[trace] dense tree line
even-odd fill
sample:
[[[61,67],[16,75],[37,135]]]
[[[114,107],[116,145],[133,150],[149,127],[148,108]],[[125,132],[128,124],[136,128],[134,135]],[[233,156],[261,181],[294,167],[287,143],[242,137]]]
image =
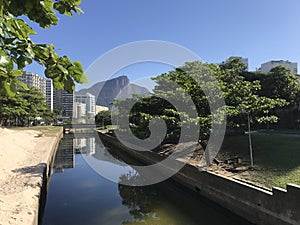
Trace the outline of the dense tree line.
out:
[[[7,95],[0,95],[0,125],[10,126],[14,125],[15,126],[28,126],[36,122],[37,117],[41,117],[46,123],[53,121],[55,114],[51,112],[51,110],[47,107],[45,99],[43,94],[38,90],[34,88],[31,88],[27,90],[22,89],[18,89],[16,95],[12,97],[8,97]]]
[[[111,119],[111,111],[101,111],[97,113],[95,117],[95,122],[97,126],[102,126],[100,127],[107,128],[105,127],[112,124]]]
[[[246,67],[240,59],[232,59],[219,65],[199,62],[190,62],[181,67],[169,72],[153,78],[157,84],[154,90],[155,96],[149,97],[140,97],[136,96],[135,99],[128,99],[124,101],[117,101],[114,103],[121,111],[136,100],[138,101],[131,110],[130,115],[130,128],[137,137],[142,138],[147,138],[150,134],[149,125],[149,121],[157,116],[164,119],[168,128],[165,142],[176,142],[180,135],[181,126],[185,123],[193,123],[196,119],[200,126],[200,135],[199,140],[204,143],[210,135],[212,122],[212,116],[208,99],[205,93],[219,93],[214,91],[217,81],[217,85],[221,90],[221,94],[224,98],[226,105],[225,109],[227,118],[227,131],[236,130],[245,130],[247,122],[247,114],[249,114],[252,123],[256,125],[277,123],[279,119],[278,113],[288,109],[290,107],[299,104],[299,85],[297,76],[293,75],[289,70],[283,67],[277,67],[272,69],[270,73],[247,72]],[[178,111],[167,99],[176,99],[179,101],[187,101],[183,94],[187,92],[193,102],[198,114],[196,118],[190,118],[183,112]],[[213,96],[209,101],[216,101],[222,96]],[[211,74],[215,77],[216,81],[210,79]]]
[[[298,105],[300,98],[299,77],[291,73],[290,69],[282,66],[279,66],[272,68],[270,72],[266,73],[258,72],[245,72],[241,75],[248,81],[252,82],[256,80],[260,82],[261,86],[260,95],[264,95],[273,98],[280,98],[284,99],[288,102],[290,106],[293,105]]]

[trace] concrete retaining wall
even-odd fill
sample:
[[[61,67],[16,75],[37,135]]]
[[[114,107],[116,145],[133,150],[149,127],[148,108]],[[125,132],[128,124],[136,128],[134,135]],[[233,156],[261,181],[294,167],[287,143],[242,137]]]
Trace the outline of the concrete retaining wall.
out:
[[[222,176],[207,172],[201,172],[195,167],[187,164],[182,170],[172,177],[172,179],[196,192],[215,202],[223,207],[228,209],[247,220],[259,225],[300,225],[300,187],[295,185],[287,185],[287,190],[277,188],[273,188],[271,191],[257,187],[253,185]],[[109,145],[116,148],[123,153],[125,153],[139,161],[146,164],[153,164],[163,159],[163,157],[153,152],[138,152],[125,147],[115,138],[99,133],[100,138]]]
[[[50,149],[49,153],[43,161],[45,162],[42,165],[42,184],[40,190],[39,196],[38,213],[36,217],[36,219],[33,223],[33,225],[36,225],[41,224],[45,206],[48,189],[50,180],[51,173],[51,169],[54,162],[55,157],[60,141],[63,136],[63,130],[62,128],[58,134],[57,132],[56,138],[55,136],[49,146],[51,148]]]

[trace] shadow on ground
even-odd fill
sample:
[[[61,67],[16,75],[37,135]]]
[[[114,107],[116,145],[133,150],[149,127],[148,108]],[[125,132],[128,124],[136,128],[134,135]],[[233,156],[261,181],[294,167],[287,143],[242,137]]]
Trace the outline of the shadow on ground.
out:
[[[11,171],[15,173],[28,174],[35,176],[40,176],[44,171],[46,167],[46,163],[40,163],[35,166],[31,166],[20,168],[13,170]]]

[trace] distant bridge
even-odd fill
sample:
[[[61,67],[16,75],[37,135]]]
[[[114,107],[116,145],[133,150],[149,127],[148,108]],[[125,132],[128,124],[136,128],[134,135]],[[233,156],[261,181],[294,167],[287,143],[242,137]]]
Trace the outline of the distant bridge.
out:
[[[82,132],[83,133],[93,133],[96,129],[96,125],[94,124],[65,124],[64,123],[63,128],[64,133],[74,133],[74,132],[78,133]]]
[[[84,138],[97,138],[99,137],[97,132],[94,131],[93,133],[91,132],[76,132],[75,134],[73,133],[66,134],[65,133],[64,138],[68,139],[79,138],[79,139]]]

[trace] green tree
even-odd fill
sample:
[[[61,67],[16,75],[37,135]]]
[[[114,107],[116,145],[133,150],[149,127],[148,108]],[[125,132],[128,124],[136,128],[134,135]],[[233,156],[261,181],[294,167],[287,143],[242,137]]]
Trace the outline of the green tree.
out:
[[[296,103],[298,103],[298,96],[300,89],[300,85],[298,81],[299,78],[295,75],[291,73],[290,69],[286,68],[282,66],[278,66],[271,69],[270,74],[266,79],[268,83],[267,82],[266,87],[267,85],[272,87],[272,92],[270,93],[270,97],[275,98],[280,98],[284,99],[290,103],[292,105]]]
[[[260,95],[265,96],[272,98],[278,98],[285,99],[289,104],[289,106],[296,104],[298,104],[299,100],[300,85],[298,81],[299,78],[295,75],[291,73],[290,69],[282,66],[279,66],[272,68],[270,72],[266,73],[258,72],[251,72],[243,73],[242,76],[248,81],[259,81],[261,85],[261,89],[259,92]]]
[[[246,71],[247,67],[247,65],[243,63],[243,62],[240,58],[236,58],[234,57],[224,62],[219,65],[220,69],[225,70],[226,70],[230,73],[238,76],[242,73]]]
[[[258,72],[249,72],[243,73],[243,77],[248,81],[254,82],[255,81],[259,81],[261,85],[261,89],[259,91],[259,95],[264,96],[273,99],[279,98],[285,100],[287,104],[283,107],[275,107],[271,110],[273,115],[274,113],[279,117],[277,118],[267,116],[263,122],[267,124],[267,128],[269,128],[269,122],[275,119],[277,120],[280,119],[279,127],[284,128],[299,128],[299,114],[300,92],[300,88],[299,79],[296,75],[292,74],[289,69],[281,66],[276,67],[272,68],[270,72],[266,73]]]
[[[274,98],[270,98],[266,96],[261,96],[259,93],[261,86],[259,81],[250,82],[245,80],[241,75],[245,70],[244,64],[237,59],[218,65],[208,64],[197,61],[195,62],[190,62],[179,68],[154,78],[157,84],[153,92],[162,98],[152,97],[140,97],[139,102],[135,104],[130,113],[131,130],[140,138],[146,138],[149,133],[148,126],[151,119],[155,117],[159,117],[163,118],[168,126],[167,141],[174,142],[174,139],[180,135],[180,129],[183,123],[192,124],[197,120],[200,125],[200,142],[204,144],[209,136],[212,126],[212,113],[207,99],[210,98],[210,102],[217,102],[222,96],[225,99],[228,125],[229,128],[236,128],[240,127],[244,128],[247,121],[245,111],[249,113],[253,119],[260,123],[267,121],[276,122],[277,117],[270,113],[272,109],[286,104],[285,99]],[[188,106],[197,108],[198,118],[190,118],[182,112],[176,110],[166,99],[174,99],[185,102],[188,99],[184,96],[184,92],[188,93],[194,104]],[[116,102],[115,105],[119,108],[121,108],[132,100],[127,100],[122,102]],[[222,119],[214,117],[214,123],[222,122]],[[211,79],[211,76],[215,76],[216,80]],[[219,86],[221,91],[217,92]],[[210,96],[205,95],[210,92]],[[183,120],[179,120],[180,116]]]
[[[34,61],[45,67],[45,76],[53,80],[54,87],[57,89],[64,89],[68,91],[74,91],[75,87],[75,82],[82,83],[89,82],[85,74],[84,76],[83,68],[79,62],[71,62],[67,56],[60,56],[56,54],[53,44],[37,44],[32,41],[30,36],[37,33],[30,27],[26,21],[36,22],[41,28],[47,28],[58,23],[58,19],[56,12],[70,16],[73,12],[78,13],[82,12],[79,6],[82,0],[42,0],[38,1],[28,0],[0,0],[0,89],[0,93],[12,96],[17,92],[17,85],[26,89],[26,86],[16,78],[22,75],[22,71],[26,66]],[[27,16],[28,20],[24,20]]]
[[[31,88],[27,90],[22,89],[18,89],[18,94],[12,97],[8,97],[7,95],[0,95],[0,124],[3,125],[22,125],[22,126],[26,125],[30,125],[31,122],[34,122],[37,117],[43,117],[47,122],[51,121],[53,117],[53,113],[51,113],[50,109],[46,106],[46,102],[44,97],[42,93],[38,90],[34,88]]]
[[[219,80],[224,96],[226,104],[227,112],[227,124],[229,128],[245,127],[246,117],[245,112],[249,113],[253,119],[252,123],[255,121],[259,123],[275,123],[278,121],[278,117],[274,113],[274,109],[285,106],[288,104],[286,100],[279,97],[283,96],[273,96],[261,91],[262,88],[261,81],[255,79],[251,81],[245,79],[243,75],[246,71],[241,69],[241,63],[235,62],[232,67],[232,62],[226,62],[221,64],[219,68],[215,70],[218,81]],[[234,61],[241,61],[239,58]],[[234,68],[235,65],[238,68]],[[230,64],[231,66],[225,65]]]
[[[96,125],[100,126],[104,126],[102,127],[107,128],[105,127],[112,124],[111,119],[111,111],[100,111],[102,112],[97,113],[95,117],[95,121]]]
[[[53,121],[54,123],[54,121],[56,117],[55,113],[51,111],[49,107],[44,108],[41,112],[41,117],[45,120],[43,121],[47,124],[51,124]]]
[[[5,125],[10,125],[13,123],[17,125],[17,124],[21,124],[23,123],[23,119],[27,116],[28,112],[27,110],[28,104],[28,102],[19,95],[13,96],[15,97],[10,97],[2,95],[1,97],[0,95],[0,106],[1,104],[0,111],[0,126]]]
[[[43,117],[45,112],[46,112],[48,107],[46,106],[45,99],[43,95],[40,91],[35,88],[31,88],[28,90],[24,90],[20,89],[19,92],[22,97],[22,98],[26,100],[28,104],[27,105],[27,113],[26,118],[28,126],[29,125],[31,121],[35,121],[36,117]]]

